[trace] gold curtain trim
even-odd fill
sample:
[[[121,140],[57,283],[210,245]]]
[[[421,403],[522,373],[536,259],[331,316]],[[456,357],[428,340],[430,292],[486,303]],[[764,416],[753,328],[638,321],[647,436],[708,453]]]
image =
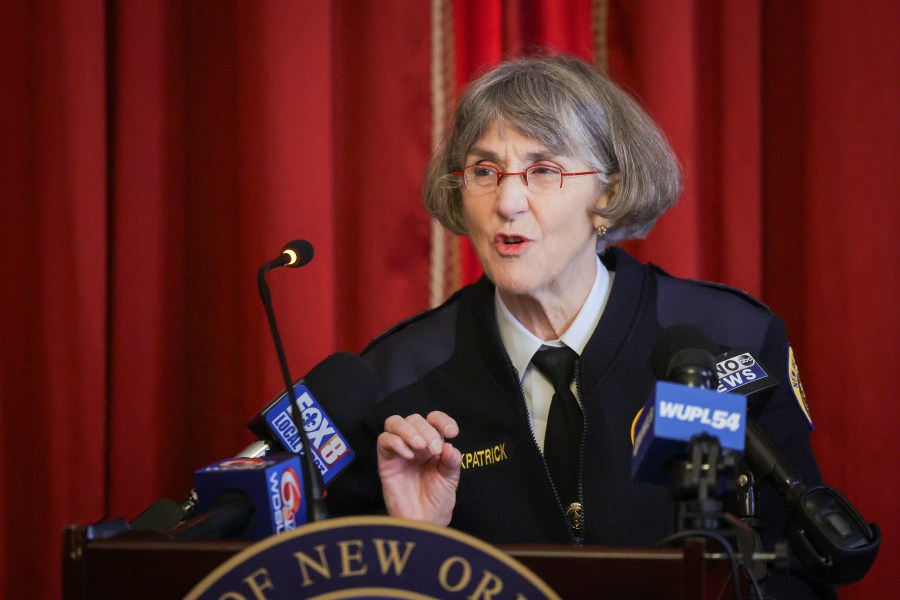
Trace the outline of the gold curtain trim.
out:
[[[454,101],[455,77],[455,62],[452,5],[452,0],[431,0],[431,88],[432,110],[432,152],[436,149],[443,137]],[[432,307],[439,305],[459,286],[461,277],[459,242],[456,236],[446,231],[436,220],[432,219],[431,230],[429,302]]]
[[[609,73],[608,31],[608,20],[609,0],[593,0],[592,5],[592,28],[594,52],[594,63],[596,68]]]

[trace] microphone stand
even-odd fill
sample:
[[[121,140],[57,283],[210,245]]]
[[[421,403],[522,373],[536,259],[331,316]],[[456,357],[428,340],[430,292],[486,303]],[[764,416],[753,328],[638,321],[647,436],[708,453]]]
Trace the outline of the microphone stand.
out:
[[[762,544],[758,533],[747,524],[723,510],[723,493],[734,493],[737,486],[737,460],[733,454],[722,449],[718,439],[707,434],[700,434],[692,437],[689,443],[686,457],[679,457],[671,461],[668,468],[671,479],[671,492],[676,504],[675,537],[685,533],[709,531],[719,533],[721,541],[736,546],[742,562],[754,581],[763,581],[767,575],[767,566],[761,554]],[[666,379],[688,387],[712,390],[718,384],[714,357],[704,350],[688,348],[677,352],[669,361]],[[737,573],[733,571],[736,597],[741,597]],[[783,557],[775,556],[779,563],[784,563]]]
[[[312,455],[310,442],[303,424],[302,413],[294,387],[281,341],[271,301],[269,290],[264,277],[268,271],[289,264],[292,260],[285,253],[277,258],[261,266],[258,272],[258,286],[260,295],[265,308],[286,388],[290,398],[295,420],[301,435],[304,451],[301,463],[304,485],[304,491],[308,500],[308,522],[317,522],[327,519],[327,509],[322,496],[321,473],[315,465]]]

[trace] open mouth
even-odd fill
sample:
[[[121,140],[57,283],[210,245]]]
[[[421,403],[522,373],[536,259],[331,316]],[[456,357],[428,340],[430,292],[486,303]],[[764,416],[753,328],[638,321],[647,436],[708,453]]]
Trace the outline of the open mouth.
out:
[[[526,241],[526,239],[520,236],[512,235],[498,235],[498,242],[505,245],[520,244]]]
[[[510,234],[499,234],[495,236],[495,247],[504,255],[517,255],[524,251],[528,246],[531,241],[529,238],[523,236]]]

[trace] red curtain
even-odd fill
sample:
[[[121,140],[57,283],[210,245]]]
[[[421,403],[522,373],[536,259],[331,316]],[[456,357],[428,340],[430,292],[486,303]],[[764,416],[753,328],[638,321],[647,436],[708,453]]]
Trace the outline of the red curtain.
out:
[[[269,282],[291,368],[297,378],[325,356],[340,349],[359,351],[369,339],[399,320],[428,307],[428,218],[419,203],[418,184],[430,151],[430,6],[417,0],[377,3],[275,2],[24,0],[0,6],[3,47],[0,62],[2,220],[2,409],[2,468],[0,597],[58,598],[61,530],[66,523],[95,521],[105,516],[132,518],[160,496],[179,498],[192,487],[192,470],[237,451],[252,439],[245,422],[283,387],[256,284],[256,270],[293,238],[309,239],[317,257],[303,270],[271,272]]]
[[[639,257],[657,262],[675,274],[724,281],[760,296],[762,268],[760,243],[762,202],[761,189],[760,55],[763,42],[760,27],[760,7],[758,3],[679,2],[613,3],[610,8],[610,71],[617,80],[635,92],[663,128],[683,165],[684,193],[676,208],[661,220],[648,239],[630,246]]]
[[[133,517],[159,496],[177,497],[191,487],[192,470],[234,452],[251,439],[243,423],[282,387],[254,279],[258,266],[276,255],[285,241],[300,237],[313,242],[317,257],[301,271],[275,271],[268,276],[290,364],[296,377],[336,349],[359,350],[376,333],[428,305],[430,223],[418,201],[418,185],[431,148],[431,6],[418,0],[315,2],[20,0],[0,4],[0,249],[0,315],[0,486],[0,597],[58,597],[61,527],[107,516]],[[610,73],[635,93],[664,128],[685,167],[685,198],[633,252],[678,274],[724,281],[760,296],[788,321],[817,426],[813,439],[825,477],[885,530],[886,544],[867,580],[842,592],[842,598],[887,597],[898,585],[900,520],[893,513],[898,483],[887,446],[899,420],[887,405],[891,379],[878,371],[900,358],[891,299],[898,291],[898,174],[898,42],[890,29],[900,18],[892,0],[803,2],[457,0],[453,5],[457,81],[461,84],[484,65],[540,44],[590,58],[592,11],[605,11]]]
[[[0,6],[0,201],[0,279],[4,288],[0,298],[0,362],[2,389],[0,436],[2,558],[0,596],[47,598],[58,596],[61,527],[66,520],[95,519],[103,514],[105,496],[107,348],[107,248],[106,95],[104,57],[104,13],[101,3],[46,3],[35,7],[21,1]]]
[[[793,4],[773,3],[764,5],[763,24],[770,37],[763,54],[764,78],[764,266],[766,298],[783,315],[794,330],[816,429],[813,439],[826,480],[846,493],[863,514],[883,526],[885,544],[868,578],[841,597],[852,598],[890,597],[900,585],[900,520],[895,516],[900,484],[891,443],[900,423],[889,399],[894,396],[890,370],[900,358],[900,317],[892,304],[900,289],[900,243],[896,234],[900,219],[900,175],[897,168],[900,146],[900,42],[893,29],[900,20],[900,4],[889,2],[861,4],[842,2]]]

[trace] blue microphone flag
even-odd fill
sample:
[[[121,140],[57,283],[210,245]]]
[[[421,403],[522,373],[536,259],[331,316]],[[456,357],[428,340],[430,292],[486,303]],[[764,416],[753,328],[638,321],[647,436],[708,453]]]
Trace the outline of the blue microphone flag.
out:
[[[335,426],[333,422],[302,380],[294,384],[294,388],[302,414],[302,424],[312,445],[312,457],[323,478],[323,483],[327,487],[331,480],[354,460],[355,454],[344,436]],[[285,391],[260,413],[264,420],[266,428],[288,452],[303,454],[302,439],[293,416],[293,409],[290,398]]]
[[[269,455],[264,458],[231,458],[216,462],[195,472],[195,485],[199,500],[198,509],[204,513],[214,508],[218,502],[230,494],[237,493],[252,506],[252,516],[248,525],[241,534],[241,538],[254,540],[285,532],[305,523],[307,511],[307,500],[303,492],[300,459],[296,454]]]
[[[736,394],[721,394],[716,391],[659,381],[655,387],[637,422],[632,461],[632,478],[663,484],[668,482],[664,464],[667,460],[686,453],[688,443],[693,436],[704,433],[717,437],[723,450],[743,453],[746,430],[746,398]]]
[[[737,392],[745,396],[749,396],[754,394],[777,386],[777,382],[768,374],[763,366],[753,355],[749,349],[741,348],[725,353],[715,358],[718,381],[717,391],[721,393]]]

